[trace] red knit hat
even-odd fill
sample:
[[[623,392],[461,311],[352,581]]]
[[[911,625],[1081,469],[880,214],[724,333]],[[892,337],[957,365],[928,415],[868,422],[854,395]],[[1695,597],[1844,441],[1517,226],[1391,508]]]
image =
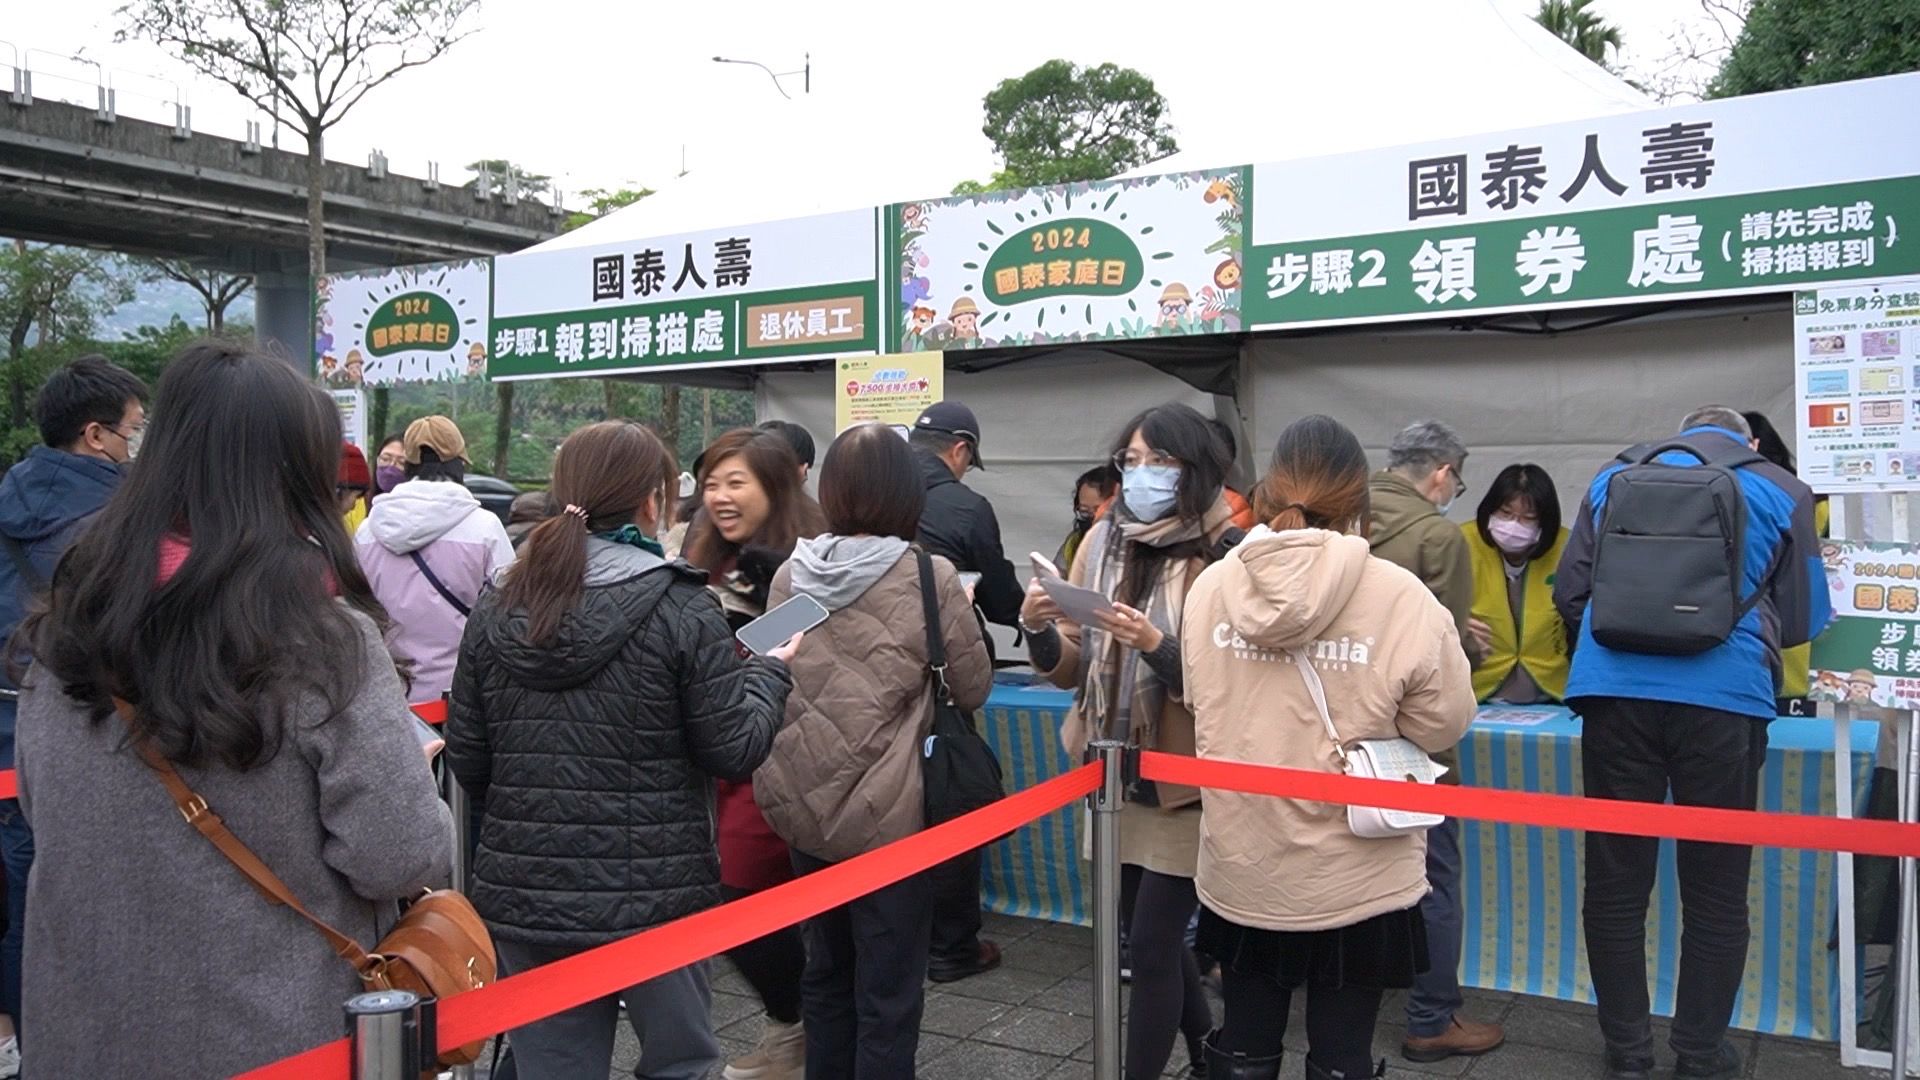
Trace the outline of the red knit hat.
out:
[[[349,442],[343,442],[341,461],[338,473],[337,486],[366,489],[372,488],[371,474],[363,452],[356,446]]]

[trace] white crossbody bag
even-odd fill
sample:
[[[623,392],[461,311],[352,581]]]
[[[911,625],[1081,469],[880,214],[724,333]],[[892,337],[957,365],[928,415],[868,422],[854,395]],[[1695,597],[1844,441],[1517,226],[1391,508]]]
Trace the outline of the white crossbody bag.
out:
[[[1367,779],[1397,779],[1432,785],[1448,770],[1433,760],[1418,746],[1406,738],[1360,740],[1348,749],[1333,724],[1321,679],[1304,649],[1291,649],[1290,654],[1300,671],[1323,724],[1347,775]],[[1444,822],[1445,816],[1428,813],[1349,805],[1348,820],[1351,833],[1362,838],[1389,838],[1423,832]]]

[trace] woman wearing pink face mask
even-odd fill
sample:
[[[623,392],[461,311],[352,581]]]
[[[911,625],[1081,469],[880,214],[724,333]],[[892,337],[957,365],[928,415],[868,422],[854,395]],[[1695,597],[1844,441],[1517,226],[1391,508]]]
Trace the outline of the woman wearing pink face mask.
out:
[[[1498,474],[1479,506],[1475,521],[1462,526],[1471,553],[1475,591],[1469,630],[1477,639],[1484,659],[1473,675],[1477,699],[1510,704],[1558,703],[1563,698],[1568,675],[1570,650],[1566,630],[1552,603],[1552,585],[1568,534],[1561,526],[1561,510],[1554,485],[1546,472],[1535,464],[1515,464]]]

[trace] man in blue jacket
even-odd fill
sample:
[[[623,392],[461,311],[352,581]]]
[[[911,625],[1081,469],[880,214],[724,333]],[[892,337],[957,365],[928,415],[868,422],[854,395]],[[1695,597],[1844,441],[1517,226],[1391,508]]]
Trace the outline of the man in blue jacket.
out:
[[[1746,513],[1737,595],[1753,601],[1721,644],[1688,656],[1627,651],[1598,644],[1589,615],[1594,592],[1607,588],[1604,575],[1596,582],[1595,556],[1613,479],[1629,462],[1617,461],[1601,471],[1584,500],[1557,574],[1553,599],[1576,644],[1566,698],[1584,721],[1582,746],[1585,792],[1588,797],[1655,802],[1733,809],[1754,810],[1782,664],[1780,650],[1809,641],[1832,615],[1814,526],[1814,495],[1789,472],[1764,460],[1749,459],[1734,469]],[[1740,1054],[1724,1037],[1747,958],[1750,847],[1689,842],[1679,844],[1678,869],[1684,924],[1671,1044],[1678,1057],[1675,1080],[1715,1080],[1740,1074]],[[1645,920],[1657,862],[1657,839],[1587,833],[1583,927],[1612,1080],[1647,1080],[1654,1063],[1645,950]],[[1677,440],[1708,458],[1735,461],[1754,439],[1739,411],[1709,405],[1686,417]],[[1683,452],[1661,454],[1661,464],[1698,467],[1698,462]]]
[[[34,596],[43,591],[60,559],[90,518],[107,503],[137,449],[145,424],[146,387],[136,376],[98,356],[85,356],[57,369],[42,386],[33,410],[42,441],[0,479],[0,544],[7,556],[0,559],[0,640],[10,640]],[[17,799],[0,800],[0,862],[4,863],[9,908],[6,935],[0,942],[0,1009],[19,1026],[21,942],[28,875],[34,844]],[[17,689],[0,664],[0,769],[13,769]],[[0,1080],[18,1073],[18,1041],[0,1032]]]

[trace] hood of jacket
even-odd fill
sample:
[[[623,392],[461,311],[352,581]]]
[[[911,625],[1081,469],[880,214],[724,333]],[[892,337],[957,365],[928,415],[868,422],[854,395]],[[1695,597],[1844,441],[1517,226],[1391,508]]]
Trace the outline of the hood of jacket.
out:
[[[375,500],[364,527],[371,530],[375,540],[394,554],[403,555],[419,550],[438,540],[473,513],[482,510],[480,503],[464,484],[444,481],[409,480]]]
[[[52,537],[102,508],[122,481],[125,471],[116,463],[37,445],[0,480],[0,532],[26,545]]]
[[[1359,585],[1370,556],[1369,543],[1363,538],[1320,530],[1292,530],[1276,533],[1261,525],[1251,532],[1225,561],[1229,584],[1221,594],[1233,627],[1243,638],[1264,649],[1281,650],[1302,647],[1318,638],[1344,610]]]
[[[564,617],[552,642],[538,647],[529,641],[527,612],[500,604],[498,591],[491,593],[490,616],[482,625],[498,661],[515,682],[535,690],[560,691],[586,682],[614,659],[659,602],[675,575],[669,572],[675,565],[636,547],[590,537],[584,590],[577,606]],[[504,578],[496,574],[496,588]]]
[[[829,612],[840,611],[854,604],[902,558],[909,548],[907,542],[898,538],[869,536],[841,537],[830,535],[799,541],[790,560],[792,594],[810,596]]]
[[[1369,484],[1371,512],[1370,542],[1376,548],[1425,520],[1443,517],[1433,503],[1420,493],[1409,480],[1397,473],[1382,470],[1374,475]]]

